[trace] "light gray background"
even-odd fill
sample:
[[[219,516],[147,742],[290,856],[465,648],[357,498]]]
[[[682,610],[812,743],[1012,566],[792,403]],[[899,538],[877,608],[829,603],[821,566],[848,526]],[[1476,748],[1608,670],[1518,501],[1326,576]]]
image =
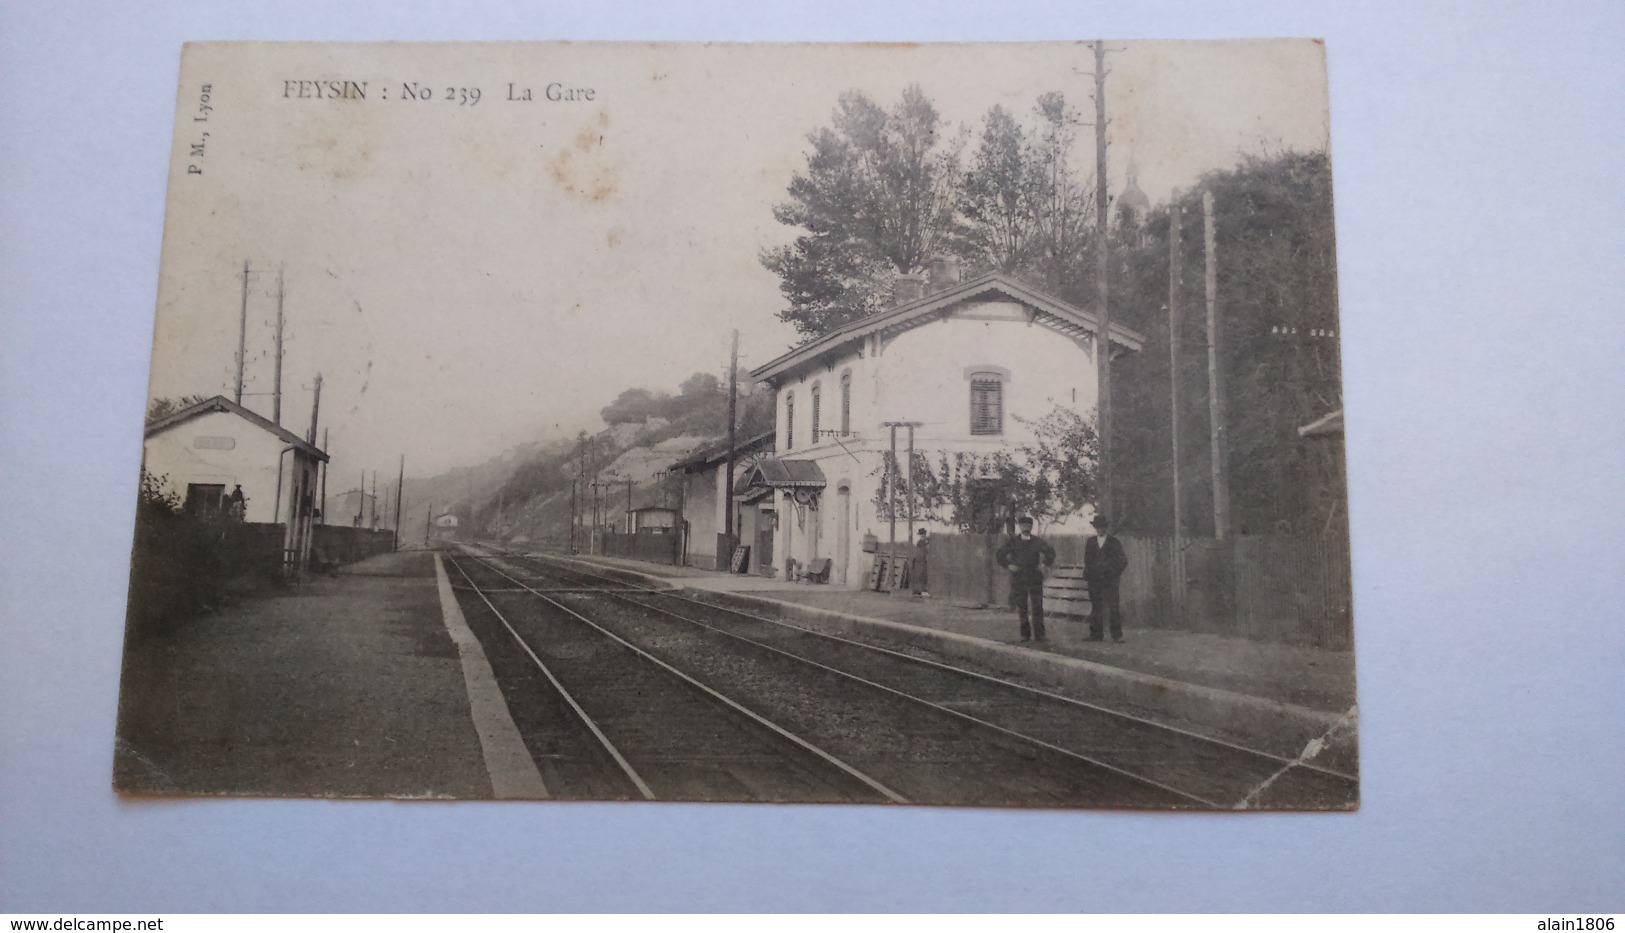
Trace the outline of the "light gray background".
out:
[[[1621,614],[1625,455],[1625,197],[1619,148],[1625,141],[1625,8],[1617,4],[1083,3],[917,6],[873,2],[644,4],[588,13],[589,4],[303,3],[9,3],[0,9],[0,875],[0,911],[1153,910],[1383,910],[1618,911],[1625,902],[1625,614]],[[767,806],[434,804],[234,800],[125,803],[108,790],[121,631],[179,46],[187,39],[456,39],[565,38],[903,40],[1091,38],[1325,36],[1329,45],[1364,765],[1364,809],[1351,815],[1175,815]]]

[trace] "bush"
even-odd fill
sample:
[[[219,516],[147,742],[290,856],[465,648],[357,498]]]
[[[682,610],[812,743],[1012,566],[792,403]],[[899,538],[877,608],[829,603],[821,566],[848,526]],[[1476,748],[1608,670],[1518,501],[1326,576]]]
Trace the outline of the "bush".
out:
[[[132,641],[172,630],[176,624],[220,604],[227,582],[247,568],[240,559],[239,532],[244,526],[221,512],[195,513],[184,510],[177,495],[165,492],[165,477],[152,475],[143,469],[137,506],[127,613],[128,635]]]

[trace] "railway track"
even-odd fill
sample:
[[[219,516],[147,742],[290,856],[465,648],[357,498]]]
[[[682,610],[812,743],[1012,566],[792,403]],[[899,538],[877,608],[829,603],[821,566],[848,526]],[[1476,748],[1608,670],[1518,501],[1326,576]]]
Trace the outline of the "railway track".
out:
[[[771,654],[958,719],[961,723],[1084,765],[1091,765],[1167,795],[1159,805],[1231,809],[1241,807],[1296,809],[1347,808],[1358,801],[1358,778],[1352,774],[1236,744],[975,671],[703,601],[676,592],[641,586],[553,559],[503,555],[510,568],[532,571],[584,593],[598,586],[595,598],[615,600],[669,622],[680,621],[735,644],[746,643]],[[1085,805],[1138,805],[1121,799],[1068,801]]]
[[[465,615],[492,654],[511,709],[524,711],[515,721],[554,796],[593,799],[765,800],[786,801],[880,801],[904,799],[878,782],[745,709],[570,609],[550,594],[512,587],[480,560],[452,557],[449,562],[462,590],[475,597],[465,604]]]

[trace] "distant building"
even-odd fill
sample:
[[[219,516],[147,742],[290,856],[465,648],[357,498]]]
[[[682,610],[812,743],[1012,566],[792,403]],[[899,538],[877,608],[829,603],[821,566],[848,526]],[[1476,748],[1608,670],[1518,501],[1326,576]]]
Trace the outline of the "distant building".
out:
[[[433,519],[433,541],[457,541],[459,521],[456,515],[448,512],[440,514]]]
[[[724,488],[728,450],[726,442],[705,448],[672,465],[671,471],[682,474],[682,505],[678,520],[679,528],[687,535],[684,548],[688,565],[708,569],[726,568],[728,554],[719,555],[719,539],[725,528],[725,510],[731,501],[735,516],[735,537],[740,542],[754,547],[747,570],[754,572],[760,567],[772,567],[772,496],[755,493],[745,496],[743,481],[751,466],[773,452],[774,432],[769,431],[751,438],[737,440],[735,448],[735,493],[731,497]]]
[[[1145,245],[1145,226],[1150,214],[1151,206],[1149,198],[1137,184],[1137,169],[1132,163],[1129,167],[1127,181],[1124,189],[1115,201],[1118,224],[1136,245]]]
[[[768,497],[778,518],[771,545],[773,561],[832,559],[831,583],[859,583],[868,557],[858,545],[865,534],[887,542],[891,530],[882,510],[890,422],[916,422],[914,447],[933,463],[959,453],[986,455],[1020,447],[1033,437],[1016,416],[1036,421],[1059,404],[1092,418],[1097,401],[1096,316],[999,273],[960,284],[956,260],[933,259],[929,290],[916,275],[899,279],[899,304],[834,330],[756,369],[751,375],[777,392],[775,455],[745,472],[746,493]],[[1124,327],[1113,326],[1110,339],[1115,353],[1140,350],[1144,337]],[[899,428],[898,463],[906,465],[905,429]],[[957,524],[915,522],[937,532],[957,530]],[[898,515],[897,540],[907,540],[903,517]]]
[[[381,513],[376,495],[357,489],[351,489],[328,498],[322,517],[324,524],[373,528],[377,525],[376,517]]]
[[[661,534],[670,534],[674,532],[678,514],[678,509],[662,506],[647,506],[629,510],[628,515],[628,529],[630,533]]]
[[[316,513],[320,465],[329,459],[327,454],[289,430],[219,395],[149,423],[144,431],[143,468],[181,501],[185,509],[223,511],[235,507],[236,489],[242,490],[241,521],[284,525],[284,561],[308,550],[311,524]]]

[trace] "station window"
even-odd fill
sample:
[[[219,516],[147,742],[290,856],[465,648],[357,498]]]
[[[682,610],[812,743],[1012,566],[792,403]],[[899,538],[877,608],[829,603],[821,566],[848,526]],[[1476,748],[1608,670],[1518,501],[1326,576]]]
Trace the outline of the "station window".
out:
[[[980,372],[970,375],[970,434],[975,435],[1002,435],[1004,409],[1003,390],[1004,380],[1001,374],[993,372]]]
[[[188,484],[184,507],[189,512],[214,512],[222,509],[226,492],[224,484]]]
[[[841,435],[845,436],[851,434],[851,391],[852,377],[850,372],[843,374],[841,380],[841,397],[840,430]]]
[[[816,444],[819,440],[821,424],[821,385],[815,382],[811,389],[811,443]]]
[[[786,451],[794,448],[794,396],[787,394],[785,404],[785,422],[786,426],[785,447]]]

